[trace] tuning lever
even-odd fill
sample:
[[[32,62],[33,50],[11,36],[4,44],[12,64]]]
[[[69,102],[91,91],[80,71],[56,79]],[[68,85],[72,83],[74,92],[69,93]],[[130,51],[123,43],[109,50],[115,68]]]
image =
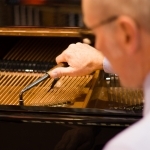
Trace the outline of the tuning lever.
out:
[[[59,67],[66,67],[69,65],[65,62],[61,63],[58,64],[47,72],[46,74],[34,82],[30,84],[21,91],[19,95],[19,103],[20,105],[24,105],[23,94],[25,92],[29,90],[37,85],[43,81],[44,81],[48,78],[50,78],[50,71],[51,71]]]

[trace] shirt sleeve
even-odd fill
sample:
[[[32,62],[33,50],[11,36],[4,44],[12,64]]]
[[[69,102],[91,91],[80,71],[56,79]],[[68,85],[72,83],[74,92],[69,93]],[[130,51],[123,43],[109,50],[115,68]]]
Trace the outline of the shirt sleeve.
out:
[[[106,73],[113,73],[114,75],[114,72],[110,63],[107,58],[104,58],[103,63],[103,68]]]
[[[105,150],[150,150],[150,134],[149,130],[150,124],[150,114],[147,115],[147,116],[143,118],[139,121],[129,127],[120,133],[106,144],[106,146],[102,149]]]

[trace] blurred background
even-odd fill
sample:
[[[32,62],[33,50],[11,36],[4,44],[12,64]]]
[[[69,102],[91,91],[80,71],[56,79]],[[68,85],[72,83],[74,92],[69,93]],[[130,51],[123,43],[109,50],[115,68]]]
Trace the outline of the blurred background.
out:
[[[82,27],[83,25],[80,0],[0,0],[0,27],[21,26],[46,27]]]

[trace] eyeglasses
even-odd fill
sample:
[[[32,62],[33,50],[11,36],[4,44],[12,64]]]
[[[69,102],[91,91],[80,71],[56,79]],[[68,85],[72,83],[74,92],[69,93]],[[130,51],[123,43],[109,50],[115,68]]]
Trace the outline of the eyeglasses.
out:
[[[113,16],[109,18],[103,21],[102,21],[95,25],[90,28],[90,30],[92,30],[100,26],[104,25],[108,23],[110,23],[114,21],[119,17],[117,16]],[[90,33],[91,34],[85,34],[84,32],[80,32],[80,34],[83,40],[86,39],[88,39],[89,40],[91,45],[94,45],[95,41],[95,35]],[[82,28],[85,29],[85,26]]]
[[[97,24],[91,27],[90,30],[92,30],[98,27],[112,22],[116,20],[117,18],[118,20],[118,16],[113,16],[109,18],[100,22]]]

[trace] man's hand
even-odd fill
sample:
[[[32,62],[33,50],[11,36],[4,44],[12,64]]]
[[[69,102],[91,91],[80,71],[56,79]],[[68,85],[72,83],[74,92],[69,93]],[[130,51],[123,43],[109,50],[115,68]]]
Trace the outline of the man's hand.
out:
[[[67,62],[69,66],[70,67],[60,67],[55,69],[50,72],[50,76],[53,78],[55,78],[60,77],[65,75],[74,76],[78,76],[85,75],[89,74],[98,69],[101,69],[102,67],[104,57],[101,52],[90,46],[86,44],[80,43],[75,43],[77,44],[73,44],[69,45],[67,49],[63,51],[60,55],[56,57],[56,62],[58,63],[63,62]]]

